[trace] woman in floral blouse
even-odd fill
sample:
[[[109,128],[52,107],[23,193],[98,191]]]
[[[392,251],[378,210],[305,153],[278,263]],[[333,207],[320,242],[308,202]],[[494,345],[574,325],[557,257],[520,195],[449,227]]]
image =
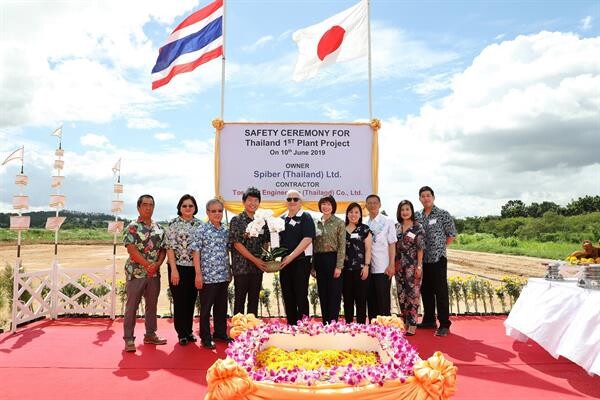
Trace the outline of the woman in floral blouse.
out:
[[[195,271],[193,261],[193,254],[191,246],[197,228],[201,225],[201,221],[193,216],[198,212],[196,200],[193,196],[186,194],[179,201],[177,207],[178,216],[169,223],[166,236],[166,242],[168,265],[169,285],[173,300],[174,314],[174,325],[178,335],[180,345],[186,345],[190,342],[197,342],[192,332],[194,310],[198,291],[195,286]]]
[[[422,226],[415,220],[414,209],[411,201],[404,200],[399,203],[397,210],[397,220],[396,229],[398,241],[396,243],[396,271],[395,275],[398,299],[402,316],[407,327],[406,335],[411,336],[416,333],[418,312],[420,304],[420,291],[422,275],[423,253],[425,244],[424,239],[425,232]]]
[[[356,304],[356,319],[358,323],[366,323],[366,310],[369,267],[371,259],[372,233],[367,225],[362,223],[362,210],[359,204],[355,203],[351,203],[347,208],[345,221],[346,251],[343,274],[343,286],[344,312],[346,323],[353,323],[354,315],[354,308]]]
[[[338,320],[341,300],[342,284],[341,276],[344,265],[345,251],[346,251],[344,223],[341,219],[335,216],[337,205],[333,196],[325,196],[318,201],[319,209],[322,213],[322,217],[317,223],[317,235],[314,240],[314,265],[322,314],[322,320],[324,324]]]

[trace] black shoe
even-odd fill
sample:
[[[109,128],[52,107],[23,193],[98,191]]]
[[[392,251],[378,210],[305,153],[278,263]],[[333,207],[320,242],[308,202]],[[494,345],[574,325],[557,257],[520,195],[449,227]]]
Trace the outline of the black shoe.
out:
[[[179,338],[179,344],[182,346],[186,346],[188,343],[188,338],[184,337],[183,338]]]
[[[437,329],[435,333],[435,336],[445,337],[446,336],[450,333],[450,329],[449,328],[441,327]]]
[[[417,328],[424,329],[435,329],[437,328],[437,324],[434,322],[422,322],[417,324]]]
[[[193,343],[197,342],[197,338],[192,334],[189,334],[186,338],[188,342],[195,342]]]
[[[213,335],[213,339],[216,341],[220,341],[222,342],[229,343],[233,342],[234,339],[232,338],[228,335]]]
[[[216,349],[216,345],[215,344],[212,340],[210,341],[206,341],[202,340],[201,342],[202,346],[203,347],[207,349]]]

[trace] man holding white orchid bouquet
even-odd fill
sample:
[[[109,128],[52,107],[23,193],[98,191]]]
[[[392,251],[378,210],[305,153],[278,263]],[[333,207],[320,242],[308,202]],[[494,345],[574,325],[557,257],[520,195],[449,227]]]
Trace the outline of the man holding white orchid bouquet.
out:
[[[269,239],[266,229],[266,223],[263,224],[257,237],[247,232],[247,227],[254,219],[254,215],[261,202],[261,193],[256,187],[250,187],[242,194],[242,200],[244,207],[244,211],[233,217],[230,223],[230,242],[232,246],[232,269],[234,277],[234,315],[240,313],[251,313],[258,316],[259,295],[262,284],[263,272],[266,266],[265,262],[261,258],[263,248]],[[247,297],[247,307],[245,307]]]
[[[280,282],[288,324],[295,326],[300,318],[309,315],[308,286],[311,266],[306,251],[315,236],[315,226],[311,216],[302,209],[302,198],[298,190],[289,190],[286,195],[287,215],[284,219],[286,228],[280,233],[280,246],[288,249],[288,254],[282,259],[280,275]]]

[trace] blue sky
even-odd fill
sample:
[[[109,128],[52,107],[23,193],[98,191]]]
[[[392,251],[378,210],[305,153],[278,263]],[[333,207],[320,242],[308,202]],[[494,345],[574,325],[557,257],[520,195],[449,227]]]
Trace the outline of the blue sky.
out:
[[[600,158],[597,145],[600,132],[600,4],[596,1],[371,1],[373,61],[373,115],[382,120],[379,188],[384,208],[391,210],[404,198],[417,202],[417,189],[426,183],[436,189],[438,204],[458,216],[497,214],[507,200],[567,202],[580,196],[600,193]],[[183,193],[192,192],[202,204],[213,195],[213,119],[220,114],[220,60],[213,61],[153,92],[149,77],[158,49],[173,28],[189,13],[204,6],[207,1],[97,1],[65,2],[0,0],[0,159],[24,143],[32,210],[47,209],[54,138],[48,135],[59,125],[64,125],[65,185],[69,209],[108,212],[111,198],[112,164],[122,156],[127,216],[135,215],[134,199],[143,192],[153,193],[157,200],[156,218],[163,219],[174,215],[176,202]],[[295,84],[291,79],[297,48],[291,37],[293,31],[318,22],[356,3],[352,1],[227,1],[225,121],[299,121],[348,122],[368,119],[366,59],[357,60],[323,69],[314,79]],[[17,164],[0,167],[0,211],[9,212]]]

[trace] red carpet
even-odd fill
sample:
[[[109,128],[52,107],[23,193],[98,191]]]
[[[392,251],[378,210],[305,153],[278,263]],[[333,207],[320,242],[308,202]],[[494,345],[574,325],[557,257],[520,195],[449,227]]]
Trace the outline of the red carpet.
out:
[[[159,319],[159,333],[169,339],[169,344],[162,346],[141,345],[144,328],[141,321],[136,327],[138,350],[135,354],[122,353],[122,320],[111,321],[107,319],[60,319],[56,321],[41,321],[19,329],[15,335],[8,333],[0,335],[0,399],[83,399],[87,400],[104,399],[188,399],[201,400],[206,390],[205,372],[217,357],[224,357],[225,344],[218,343],[216,352],[211,352],[193,344],[183,347],[176,344],[176,337],[171,320]],[[534,343],[518,343],[505,336],[502,323],[506,317],[461,317],[453,319],[452,334],[445,338],[433,337],[433,330],[420,330],[411,340],[424,358],[439,349],[458,366],[458,391],[454,399],[488,399],[559,400],[600,398],[600,377],[587,375],[583,369],[563,358],[556,360]]]

